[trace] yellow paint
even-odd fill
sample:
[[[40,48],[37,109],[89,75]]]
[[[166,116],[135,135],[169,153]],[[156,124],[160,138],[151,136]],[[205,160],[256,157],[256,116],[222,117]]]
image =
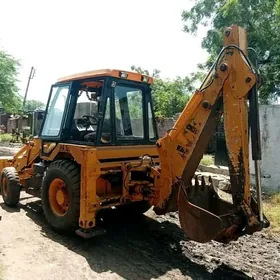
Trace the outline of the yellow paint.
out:
[[[239,52],[234,48],[219,60],[216,72],[209,76],[205,83],[212,82],[208,86],[195,92],[179,117],[172,130],[157,142],[157,147],[153,145],[147,146],[94,147],[64,143],[44,143],[42,152],[42,141],[37,138],[27,144],[16,154],[12,160],[0,159],[0,168],[11,165],[15,167],[19,174],[21,183],[25,186],[26,179],[32,177],[32,168],[36,159],[41,159],[50,162],[63,158],[73,160],[81,166],[80,191],[80,211],[79,224],[81,228],[88,229],[94,227],[96,223],[96,214],[100,209],[110,207],[102,204],[110,199],[118,199],[110,205],[118,205],[127,201],[148,200],[151,205],[163,208],[168,201],[173,186],[177,179],[181,177],[185,168],[193,158],[198,141],[206,127],[207,121],[212,111],[212,107],[220,97],[223,97],[225,129],[229,154],[235,173],[238,174],[241,160],[244,167],[244,203],[242,207],[249,213],[250,192],[249,187],[248,118],[247,120],[248,110],[247,106],[248,92],[256,81],[255,76]],[[50,194],[52,207],[57,215],[62,215],[67,201],[67,196],[63,190],[57,187],[61,184],[55,180],[50,189]],[[224,38],[225,46],[233,44],[237,45],[246,52],[247,46],[246,34],[244,30],[236,26],[232,26],[230,34]],[[78,79],[103,76],[119,77],[119,70],[100,70],[73,75],[58,80],[62,82],[71,81]],[[119,183],[111,183],[104,177],[113,173],[121,174]],[[137,159],[130,160],[129,158],[138,158],[146,153],[154,157],[153,162],[161,164],[152,166],[150,161]],[[134,179],[131,177],[134,171],[144,171],[149,180]],[[136,73],[128,72],[128,79],[141,82],[141,75]],[[151,192],[144,196],[142,189],[146,189]],[[224,64],[228,66],[224,72],[220,66]],[[244,151],[240,160],[240,150]],[[124,161],[118,159],[121,158],[128,158]],[[245,81],[249,76],[250,82]]]

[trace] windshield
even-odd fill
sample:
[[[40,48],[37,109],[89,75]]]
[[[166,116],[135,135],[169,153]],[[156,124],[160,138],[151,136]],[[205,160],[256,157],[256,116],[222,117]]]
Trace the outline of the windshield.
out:
[[[69,91],[69,86],[54,86],[52,89],[50,100],[49,105],[48,103],[47,113],[42,133],[43,136],[58,136],[60,132],[66,103]]]

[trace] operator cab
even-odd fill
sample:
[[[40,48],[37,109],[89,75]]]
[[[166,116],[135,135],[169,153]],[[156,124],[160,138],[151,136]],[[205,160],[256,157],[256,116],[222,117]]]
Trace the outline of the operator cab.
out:
[[[103,145],[150,145],[155,143],[158,137],[152,103],[151,92],[151,88],[152,78],[137,73],[114,70],[98,70],[74,75],[60,79],[57,83],[52,86],[48,102],[45,116],[40,133],[41,140],[98,146]]]

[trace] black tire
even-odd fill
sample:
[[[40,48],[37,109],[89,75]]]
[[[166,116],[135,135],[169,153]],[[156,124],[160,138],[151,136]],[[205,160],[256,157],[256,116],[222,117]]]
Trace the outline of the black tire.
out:
[[[120,213],[122,215],[129,217],[141,216],[142,215],[150,209],[151,207],[147,201],[138,201],[136,202],[135,202],[125,205],[118,206],[117,209]]]
[[[58,160],[50,164],[47,170],[43,181],[41,193],[42,205],[45,217],[47,221],[52,228],[58,232],[69,233],[73,231],[78,228],[80,207],[80,168],[73,162],[66,160]],[[63,216],[56,214],[53,210],[50,203],[49,190],[50,186],[54,179],[59,179],[63,181],[69,197],[68,204],[68,208],[66,212]]]
[[[4,202],[7,206],[14,207],[18,205],[20,197],[20,194],[21,188],[18,173],[14,167],[7,167],[2,170],[0,182],[1,184],[1,192]]]

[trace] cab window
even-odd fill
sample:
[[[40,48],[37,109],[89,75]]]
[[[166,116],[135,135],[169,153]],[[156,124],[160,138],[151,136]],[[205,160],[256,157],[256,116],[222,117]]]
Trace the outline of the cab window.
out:
[[[59,136],[61,129],[63,117],[66,106],[67,99],[69,91],[69,86],[54,86],[52,88],[50,100],[48,105],[46,117],[44,125],[42,131],[42,136],[48,136],[55,137]]]
[[[116,119],[116,132],[117,140],[121,141],[126,140],[138,140],[144,138],[143,110],[143,93],[141,89],[137,88],[120,85],[117,85],[114,90]]]

